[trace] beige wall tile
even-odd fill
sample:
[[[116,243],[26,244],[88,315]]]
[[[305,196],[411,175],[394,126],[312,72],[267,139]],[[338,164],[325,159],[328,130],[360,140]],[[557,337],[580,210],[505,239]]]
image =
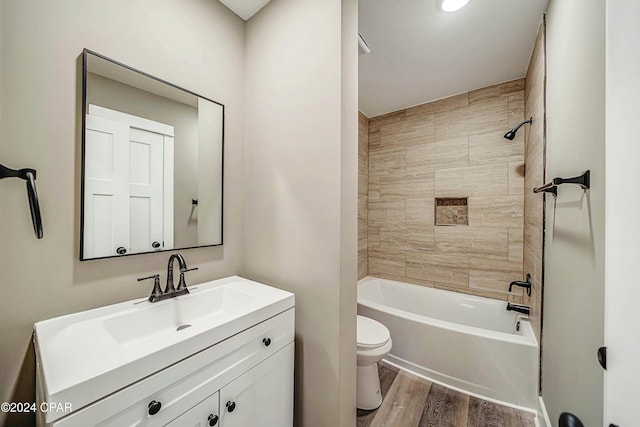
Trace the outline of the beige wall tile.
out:
[[[469,136],[469,165],[491,164],[491,163],[522,162],[524,159],[524,138],[519,143],[517,140],[509,141],[503,137],[505,130]]]
[[[508,290],[509,283],[516,280],[523,280],[523,267],[522,262],[516,262],[505,260],[494,260],[489,258],[479,257],[469,257],[469,288],[485,290],[502,293],[509,293]],[[522,288],[514,287],[512,291],[514,295],[522,295]]]
[[[368,174],[359,173],[358,176],[358,194],[361,195],[368,195],[369,188],[368,187]]]
[[[420,223],[434,226],[434,198],[415,198],[415,199],[406,199],[406,223]]]
[[[368,196],[364,195],[359,195],[358,198],[358,222],[366,224],[367,222],[367,214],[368,206],[367,200]]]
[[[511,299],[511,295],[502,293],[470,288],[467,286],[458,286],[442,283],[435,283],[435,288],[445,290],[463,293],[466,294],[488,298],[506,301]]]
[[[523,91],[525,88],[525,79],[518,79],[511,81],[502,83],[472,91],[469,92],[469,104],[473,104],[504,96],[516,92]]]
[[[507,172],[507,163],[476,166],[472,166],[464,168],[440,169],[435,172],[435,193],[436,197],[456,197],[479,196],[507,195],[508,191]]]
[[[359,111],[358,130],[358,192],[359,196],[358,201],[358,279],[365,277],[368,273],[368,174],[368,157],[369,149],[368,145],[369,133],[369,119]]]
[[[381,272],[378,277],[382,278],[383,279],[391,280],[401,282],[406,282],[406,276],[402,275],[392,274],[384,272]]]
[[[404,170],[406,165],[405,160],[405,148],[397,148],[388,150],[374,151],[369,153],[369,176],[379,176],[392,174]]]
[[[482,228],[466,226],[440,226],[435,228],[435,233],[436,251],[440,253],[467,255],[483,256],[500,259],[508,259],[508,232],[506,229],[488,228]]]
[[[509,240],[508,257],[509,261],[519,262],[523,262],[523,245],[524,233],[523,228],[517,228],[515,229],[508,229],[508,236]]]
[[[525,166],[524,162],[512,162],[508,164],[508,191],[510,195],[524,194],[525,174]]]
[[[435,114],[435,133],[436,139],[442,139],[498,131],[507,129],[507,101],[506,97],[502,97],[464,107],[438,113]]]
[[[466,287],[468,282],[468,259],[466,256],[443,254],[439,254],[435,253],[408,253],[406,256],[406,276],[411,278],[448,284],[461,284]]]
[[[377,116],[369,119],[369,132],[375,132],[379,131],[381,126],[388,124],[394,123],[405,120],[405,110],[400,110],[395,112],[389,113],[381,116]]]
[[[405,224],[396,223],[392,224],[380,224],[380,249],[382,252],[387,249],[410,251],[432,251],[435,245],[434,236],[434,227],[430,225],[420,224],[421,223]]]
[[[407,119],[428,115],[457,108],[468,106],[468,93],[464,93],[439,100],[409,108],[405,110]]]
[[[367,195],[367,227],[358,229],[367,237],[359,239],[359,276],[365,271],[363,245],[367,247],[367,275],[450,289],[475,295],[521,302],[521,294],[508,295],[501,287],[506,278],[499,275],[510,274],[519,263],[522,276],[524,237],[523,233],[524,191],[523,163],[525,156],[523,128],[513,142],[502,138],[505,131],[524,120],[524,80],[497,85],[373,118],[368,123],[368,157],[359,152],[360,194]],[[469,226],[434,227],[434,197],[469,197]],[[498,271],[493,272],[481,266],[476,266],[473,275],[474,288],[470,288],[469,256],[485,258],[498,267]],[[367,162],[367,183],[365,192],[363,166]],[[528,144],[536,151],[536,144]]]
[[[360,224],[359,222],[358,227],[358,251],[365,250],[369,247],[368,246],[367,229],[366,224]]]
[[[405,275],[404,282],[432,288],[435,287],[435,282],[416,278],[406,277]]]
[[[405,169],[401,172],[397,172],[391,175],[381,176],[379,189],[381,198],[386,200],[402,198],[400,199],[427,197],[433,197],[434,193],[434,171],[425,171],[413,169]]]
[[[369,150],[377,149],[380,145],[380,132],[378,131],[372,132],[370,129],[369,134],[368,144]]]
[[[512,94],[507,97],[508,113],[508,127],[512,128],[516,126],[525,120],[525,99],[524,90],[519,92]],[[522,138],[522,143],[524,143],[524,138]],[[518,131],[518,136],[520,133]]]
[[[365,249],[359,249],[358,254],[358,280],[362,279],[368,275],[368,255],[366,247]]]
[[[380,244],[380,226],[378,225],[371,225],[370,222],[367,228],[367,232],[368,248],[379,248]]]
[[[469,213],[469,226],[474,227],[520,228],[523,228],[524,208],[524,196],[520,195],[512,196],[500,196],[468,197]]]
[[[403,252],[399,251],[375,249],[369,248],[368,268],[370,273],[372,273],[387,277],[391,275],[395,277],[405,277],[405,256]]]
[[[434,115],[427,115],[425,116],[418,116],[408,119],[390,124],[386,124],[380,127],[380,149],[390,148],[396,146],[407,146],[429,142],[434,140]]]
[[[413,167],[428,170],[434,170],[437,168],[448,168],[465,166],[469,166],[469,138],[465,136],[453,139],[441,140],[423,144],[418,146],[408,147],[406,151],[406,163],[407,167]]]
[[[405,221],[405,200],[384,201],[380,200],[379,201],[369,200],[368,203],[369,208],[368,213],[368,218],[369,224],[390,223],[397,223]]]

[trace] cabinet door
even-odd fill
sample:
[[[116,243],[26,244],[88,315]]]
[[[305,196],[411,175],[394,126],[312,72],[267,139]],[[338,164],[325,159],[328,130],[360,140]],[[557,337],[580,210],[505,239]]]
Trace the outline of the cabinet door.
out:
[[[166,425],[165,427],[191,427],[220,426],[219,414],[218,410],[219,406],[219,393],[217,392],[201,402]]]
[[[293,423],[293,377],[294,355],[294,343],[292,343],[245,373],[220,390],[221,427],[249,427],[258,426],[281,427],[291,427]]]

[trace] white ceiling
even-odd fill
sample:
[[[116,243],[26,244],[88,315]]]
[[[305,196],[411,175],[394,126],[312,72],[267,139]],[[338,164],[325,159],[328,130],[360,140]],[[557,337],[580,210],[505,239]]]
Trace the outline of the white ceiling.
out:
[[[375,116],[498,83],[524,77],[539,25],[548,0],[471,0],[467,6],[458,12],[446,13],[440,11],[437,0],[359,0],[359,31],[371,49],[371,53],[359,57],[359,110],[369,117]]]
[[[250,19],[253,15],[263,8],[270,0],[218,0],[223,4],[241,18],[246,21]]]

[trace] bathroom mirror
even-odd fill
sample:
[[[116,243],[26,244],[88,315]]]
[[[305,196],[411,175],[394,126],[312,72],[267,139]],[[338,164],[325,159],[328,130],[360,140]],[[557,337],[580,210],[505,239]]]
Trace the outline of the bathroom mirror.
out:
[[[86,49],[83,53],[82,168],[82,187],[80,260],[86,260],[222,244],[222,205],[224,105],[206,98]]]

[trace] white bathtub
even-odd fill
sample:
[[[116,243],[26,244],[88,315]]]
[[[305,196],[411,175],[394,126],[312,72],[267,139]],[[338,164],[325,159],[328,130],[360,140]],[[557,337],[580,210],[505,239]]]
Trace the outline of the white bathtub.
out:
[[[358,314],[380,321],[390,330],[393,344],[392,350],[385,360],[392,364],[447,386],[490,400],[535,411],[537,407],[538,357],[538,345],[529,322],[516,312],[506,311],[506,302],[383,279],[368,277],[358,282]]]

